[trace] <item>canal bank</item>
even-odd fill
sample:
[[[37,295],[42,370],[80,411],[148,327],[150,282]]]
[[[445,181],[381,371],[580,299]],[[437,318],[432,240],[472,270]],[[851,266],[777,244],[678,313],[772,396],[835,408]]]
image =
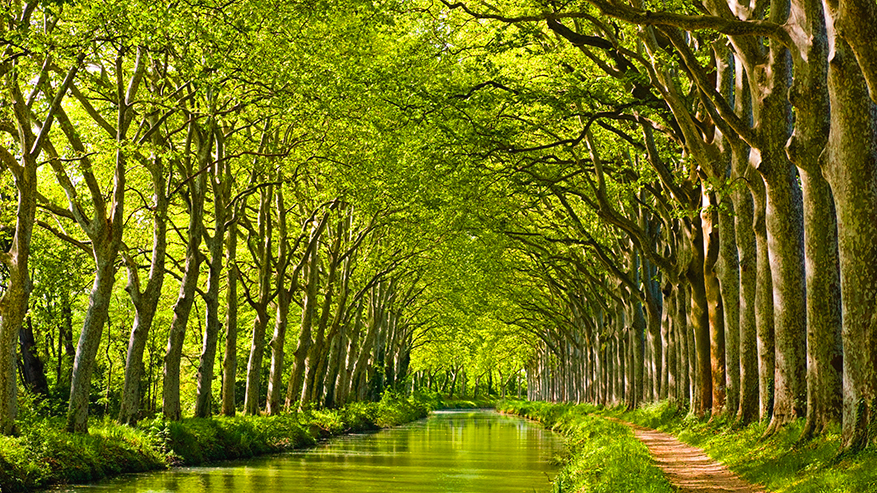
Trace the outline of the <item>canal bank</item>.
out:
[[[189,466],[218,461],[251,457],[315,445],[320,439],[343,434],[396,426],[425,417],[434,404],[431,400],[389,397],[377,403],[353,403],[341,409],[312,411],[275,416],[253,416],[190,418],[175,422],[167,422],[159,419],[142,421],[135,429],[107,420],[93,424],[89,435],[63,432],[63,418],[41,418],[38,413],[21,423],[20,435],[12,437],[0,436],[0,489],[3,493],[27,491],[59,484],[85,483],[126,473],[166,469],[170,466]]]
[[[561,467],[554,481],[554,492],[614,493],[619,492],[656,493],[672,493],[676,491],[653,462],[648,450],[633,434],[627,426],[590,414],[588,408],[569,404],[521,401],[502,401],[496,404],[498,411],[530,419],[563,435],[568,443],[561,461]]]
[[[238,493],[242,491],[333,493],[348,491],[363,493],[526,493],[550,491],[552,478],[558,470],[551,458],[564,448],[563,439],[558,435],[522,418],[501,415],[492,410],[442,410],[431,413],[429,418],[372,433],[349,434],[321,442],[315,447],[241,461],[226,462],[212,467],[180,467],[154,473],[137,474],[103,481],[93,486],[80,486],[55,490],[61,492],[91,493],[110,490],[122,493],[146,491],[209,491],[213,493]]]

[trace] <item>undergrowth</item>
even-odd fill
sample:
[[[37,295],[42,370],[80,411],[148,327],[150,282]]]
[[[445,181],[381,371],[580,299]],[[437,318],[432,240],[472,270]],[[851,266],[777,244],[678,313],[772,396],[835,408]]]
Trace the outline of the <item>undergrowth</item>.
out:
[[[635,438],[628,427],[591,414],[596,408],[587,405],[553,404],[539,402],[503,401],[496,404],[499,411],[518,415],[541,422],[545,426],[564,435],[567,443],[566,453],[557,459],[562,468],[554,481],[554,493],[571,492],[613,493],[624,492],[649,493],[670,493],[675,491],[652,462],[646,447]]]
[[[319,439],[350,432],[389,427],[423,418],[435,405],[427,400],[386,394],[382,401],[353,403],[341,409],[325,410],[310,410],[277,416],[253,416],[190,418],[175,422],[156,419],[143,421],[135,428],[118,424],[110,420],[92,421],[89,434],[73,434],[65,432],[63,418],[42,418],[37,408],[24,413],[19,424],[20,434],[12,437],[0,436],[0,489],[3,493],[41,488],[52,484],[90,482],[121,473],[154,470],[176,465],[195,465],[213,461],[242,458],[312,445]]]

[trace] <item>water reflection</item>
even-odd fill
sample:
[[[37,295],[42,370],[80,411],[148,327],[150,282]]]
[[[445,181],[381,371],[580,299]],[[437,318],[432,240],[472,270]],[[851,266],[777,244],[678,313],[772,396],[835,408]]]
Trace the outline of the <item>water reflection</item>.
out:
[[[555,471],[547,460],[563,446],[557,435],[522,420],[488,411],[439,411],[424,420],[404,426],[371,434],[352,435],[332,440],[315,448],[279,455],[223,464],[215,467],[180,468],[156,473],[140,474],[109,480],[93,485],[67,488],[55,491],[84,492],[188,492],[205,491],[220,493],[270,492],[349,493],[508,493],[548,491],[551,487],[547,476]]]

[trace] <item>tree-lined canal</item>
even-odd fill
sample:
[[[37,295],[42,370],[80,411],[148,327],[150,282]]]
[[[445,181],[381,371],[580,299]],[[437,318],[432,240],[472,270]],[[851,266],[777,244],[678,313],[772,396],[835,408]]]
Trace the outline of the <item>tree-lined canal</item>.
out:
[[[438,411],[425,420],[371,434],[351,435],[331,440],[315,448],[210,467],[178,468],[160,472],[125,476],[88,486],[66,487],[57,491],[82,492],[167,492],[174,491],[224,493],[239,493],[247,491],[329,493],[347,492],[368,493],[524,493],[541,492],[550,490],[549,478],[557,471],[549,459],[563,447],[560,436],[519,418],[504,416],[492,411]]]

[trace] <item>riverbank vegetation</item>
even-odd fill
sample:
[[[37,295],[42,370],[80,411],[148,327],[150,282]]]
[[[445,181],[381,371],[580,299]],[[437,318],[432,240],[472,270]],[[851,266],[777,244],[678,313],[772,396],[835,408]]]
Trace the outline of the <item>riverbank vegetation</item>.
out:
[[[305,411],[277,416],[247,416],[199,418],[188,418],[178,421],[166,421],[160,418],[142,421],[135,427],[121,425],[109,419],[99,420],[92,426],[89,434],[70,434],[64,431],[64,419],[33,415],[29,409],[22,425],[23,432],[18,437],[0,437],[0,484],[5,492],[25,491],[54,484],[90,482],[118,474],[161,469],[171,466],[190,465],[250,457],[313,445],[318,440],[346,433],[372,430],[399,425],[425,417],[431,404],[422,400],[401,398],[389,394],[379,402],[358,402],[338,409]]]
[[[630,429],[622,424],[610,421],[592,412],[595,408],[591,406],[578,406],[571,404],[555,404],[542,402],[502,401],[497,404],[497,411],[518,415],[539,422],[545,427],[560,433],[565,437],[567,448],[564,455],[557,458],[561,469],[553,481],[553,491],[557,493],[570,492],[608,493],[622,491],[653,493],[670,493],[675,491],[663,474],[653,463],[647,448],[635,438]]]
[[[666,401],[634,410],[622,408],[595,408],[590,411],[602,416],[611,416],[673,434],[683,441],[702,448],[713,458],[719,460],[748,481],[765,486],[768,491],[782,493],[834,492],[852,493],[877,490],[877,452],[873,448],[839,454],[843,447],[841,430],[835,426],[808,440],[801,440],[807,420],[800,419],[774,434],[766,435],[768,423],[760,421],[743,427],[728,416],[711,419],[698,419],[685,410]]]
[[[666,491],[662,475],[659,479],[642,464],[652,464],[648,454],[642,455],[630,430],[625,426],[605,418],[615,418],[672,434],[684,442],[704,449],[709,456],[721,462],[750,483],[761,485],[768,491],[779,493],[799,493],[822,492],[849,493],[875,490],[877,486],[877,453],[871,448],[856,452],[838,453],[843,448],[840,428],[829,430],[810,440],[800,440],[806,421],[801,418],[776,433],[765,436],[768,422],[758,422],[743,426],[727,416],[710,419],[699,418],[685,409],[666,401],[631,410],[623,406],[605,407],[588,404],[555,404],[540,402],[502,401],[497,404],[498,410],[526,417],[564,434],[570,446],[570,454],[560,462],[563,468],[555,483],[559,491],[604,491],[601,486],[591,486],[604,480],[612,484],[628,484],[633,481],[643,481],[628,491]],[[619,446],[629,457],[617,458],[610,450]],[[604,456],[590,457],[598,448]],[[624,465],[615,471],[615,460]]]

